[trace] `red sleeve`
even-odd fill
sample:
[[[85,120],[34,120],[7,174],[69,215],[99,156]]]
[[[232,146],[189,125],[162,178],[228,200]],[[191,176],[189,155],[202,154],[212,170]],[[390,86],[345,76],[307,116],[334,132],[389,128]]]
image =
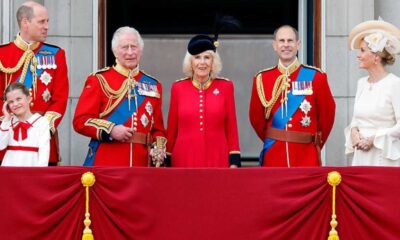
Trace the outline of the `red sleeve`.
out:
[[[46,112],[55,112],[61,115],[60,117],[55,119],[54,123],[54,127],[57,128],[60,123],[65,112],[68,100],[69,91],[68,72],[65,55],[65,51],[60,48],[55,57],[56,58],[57,68],[55,72],[55,76],[54,83],[51,100],[50,104],[46,110]]]
[[[318,78],[318,87],[316,90],[316,95],[317,95],[316,99],[317,107],[318,111],[317,112],[318,124],[317,129],[322,132],[322,147],[325,143],[330,133],[333,126],[335,115],[335,102],[328,84],[327,77],[326,73],[316,73],[321,75]]]
[[[249,114],[250,122],[259,138],[264,142],[266,125],[267,122],[265,118],[265,110],[259,98],[257,91],[256,81],[256,77],[254,77],[253,80],[253,84],[251,97],[250,101]]]
[[[229,152],[235,151],[239,152],[240,150],[239,146],[238,131],[235,106],[234,90],[234,86],[232,81],[227,82],[226,106],[226,119],[225,132],[228,143]]]
[[[154,138],[158,136],[165,137],[165,130],[163,121],[162,108],[162,86],[158,81],[157,86],[159,91],[160,97],[157,101],[155,108],[154,119],[154,124],[152,130],[152,137]]]
[[[98,80],[95,76],[91,75],[86,81],[78,102],[73,120],[73,126],[76,131],[81,134],[92,138],[99,139],[101,138],[99,130],[102,130],[102,127],[107,130],[111,131],[111,122],[99,118],[101,110],[101,105],[102,91]],[[95,121],[93,124],[86,124],[90,120],[95,120],[99,120],[96,127]]]
[[[167,127],[167,153],[170,154],[172,153],[175,143],[177,135],[178,129],[178,111],[177,113],[178,108],[178,104],[179,104],[177,99],[176,84],[173,84],[171,88],[170,106],[169,109]]]

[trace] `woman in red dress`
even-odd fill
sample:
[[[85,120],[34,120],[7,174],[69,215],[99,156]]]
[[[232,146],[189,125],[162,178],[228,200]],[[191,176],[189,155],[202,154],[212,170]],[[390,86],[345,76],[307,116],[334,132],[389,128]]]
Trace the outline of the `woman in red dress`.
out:
[[[225,78],[217,77],[223,67],[213,39],[205,35],[197,35],[191,39],[188,45],[188,50],[183,62],[183,71],[187,78],[176,81],[172,86],[171,91],[171,97],[167,128],[167,153],[171,159],[171,165],[174,167],[240,167],[240,154],[235,106],[233,82]]]

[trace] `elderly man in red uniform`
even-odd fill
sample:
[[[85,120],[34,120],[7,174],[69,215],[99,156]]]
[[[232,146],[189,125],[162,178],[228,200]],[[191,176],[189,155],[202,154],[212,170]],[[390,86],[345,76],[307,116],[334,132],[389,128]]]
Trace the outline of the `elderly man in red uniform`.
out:
[[[112,41],[112,50],[116,59],[116,65],[98,71],[88,77],[78,102],[73,122],[74,129],[79,133],[91,138],[89,149],[84,165],[89,166],[149,166],[152,162],[157,166],[161,165],[165,156],[165,132],[161,108],[162,104],[162,88],[159,82],[139,69],[139,64],[144,44],[140,35],[134,28],[126,27],[121,27],[114,33]],[[153,148],[149,152],[151,144]]]
[[[23,4],[19,8],[17,12],[17,19],[20,31],[15,40],[7,44],[0,46],[0,91],[4,92],[5,88],[11,83],[17,81],[22,83],[30,89],[33,100],[31,110],[44,115],[49,121],[52,136],[50,146],[50,154],[49,165],[55,165],[59,162],[57,128],[63,116],[67,105],[69,86],[68,81],[67,68],[64,50],[56,46],[45,43],[47,35],[49,18],[47,9],[43,6],[35,2],[31,1]],[[3,159],[4,151],[0,155],[0,159]],[[1,107],[4,102],[2,98],[0,101]]]
[[[297,32],[293,27],[286,25],[277,29],[274,34],[273,46],[279,58],[279,62],[277,66],[259,72],[254,78],[249,113],[250,121],[258,136],[264,143],[260,156],[260,165],[265,166],[293,167],[298,166],[320,166],[320,150],[326,142],[333,125],[335,113],[335,103],[328,84],[326,74],[316,68],[300,64],[296,56],[300,45]]]

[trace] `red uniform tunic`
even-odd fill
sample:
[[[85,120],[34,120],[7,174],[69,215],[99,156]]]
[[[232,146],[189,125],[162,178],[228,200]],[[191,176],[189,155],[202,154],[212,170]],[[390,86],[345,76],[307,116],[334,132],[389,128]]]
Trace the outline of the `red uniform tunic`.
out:
[[[210,81],[202,90],[192,79],[189,78],[175,82],[172,86],[170,106],[168,118],[167,133],[167,153],[171,155],[172,166],[177,167],[227,167],[231,164],[240,164],[232,161],[231,155],[240,153],[239,147],[234,95],[234,87],[231,81],[223,79],[215,79]]]
[[[43,43],[34,43],[29,47],[35,55],[33,58],[37,63],[36,67],[31,66],[27,67],[27,71],[35,70],[35,72],[41,72],[36,79],[36,84],[33,84],[31,89],[33,99],[31,108],[32,112],[37,112],[47,117],[50,123],[50,129],[52,133],[50,144],[50,163],[56,163],[59,161],[58,146],[57,128],[61,121],[66,109],[68,98],[69,88],[67,67],[64,50],[56,46]],[[6,87],[11,83],[16,81],[22,74],[24,66],[24,61],[26,58],[24,54],[27,50],[27,45],[18,35],[17,39],[13,42],[0,46],[0,60],[3,67],[0,66],[0,90],[2,94]],[[44,49],[49,48],[55,50],[56,54]],[[0,99],[0,108],[4,104],[3,98]],[[4,153],[0,153],[0,159],[2,159]],[[21,61],[21,64],[18,69],[18,62]],[[28,76],[23,81],[28,82]],[[15,70],[8,71],[12,68],[15,68]]]
[[[335,103],[328,84],[326,74],[317,69],[312,84],[312,91],[305,95],[302,103],[307,103],[310,108],[307,114],[299,106],[295,111],[293,115],[287,123],[284,129],[288,131],[307,132],[313,134],[321,131],[321,142],[320,147],[322,148],[328,137],[333,125],[335,113]],[[267,129],[272,127],[272,120],[274,115],[281,106],[282,93],[279,97],[273,106],[270,116],[266,120],[266,109],[262,103],[257,88],[257,78],[261,77],[266,101],[271,99],[274,86],[276,80],[282,74],[277,65],[276,67],[262,71],[254,77],[249,113],[251,123],[259,138],[264,142]],[[318,151],[314,143],[300,143],[281,141],[277,140],[265,153],[262,160],[263,166],[319,166],[320,164]],[[296,82],[301,68],[309,68],[306,65],[294,64],[289,78],[291,80],[288,85],[288,91],[293,91],[293,82]],[[292,103],[290,100],[287,103],[289,107]],[[306,109],[304,104],[302,108]],[[310,120],[307,124],[307,119]]]
[[[119,142],[114,140],[110,141],[109,137],[112,129],[116,123],[107,120],[119,106],[121,102],[118,103],[116,107],[111,107],[117,100],[120,96],[124,101],[127,97],[127,94],[113,94],[107,91],[107,86],[114,91],[120,90],[128,75],[128,71],[119,65],[115,67],[107,68],[99,71],[97,74],[90,75],[87,79],[77,105],[73,122],[74,129],[79,133],[99,141],[99,146],[96,153],[90,148],[88,154],[95,154],[94,161],[94,165],[99,166],[130,166],[130,158],[132,154],[132,166],[148,166],[148,146],[144,144],[132,143],[132,152],[130,147],[131,143]],[[143,74],[154,81],[159,96],[150,96],[150,89],[143,89],[144,93],[139,90],[139,95],[142,95],[143,99],[136,110],[123,125],[127,127],[132,127],[136,133],[150,134],[153,138],[160,137],[165,137],[165,132],[161,108],[162,104],[162,91],[161,84],[152,78],[139,71],[132,77],[136,80],[140,80]],[[132,96],[131,107],[135,107],[134,96]],[[128,107],[125,109],[119,109],[123,111],[129,111]]]

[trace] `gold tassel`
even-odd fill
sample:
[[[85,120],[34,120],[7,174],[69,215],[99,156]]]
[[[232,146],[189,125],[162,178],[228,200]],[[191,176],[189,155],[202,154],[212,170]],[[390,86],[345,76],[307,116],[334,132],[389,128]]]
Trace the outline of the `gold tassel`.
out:
[[[84,222],[85,228],[83,232],[82,240],[94,240],[94,237],[90,228],[91,223],[89,209],[89,187],[93,186],[95,182],[95,177],[93,173],[91,172],[87,172],[82,175],[81,180],[82,183],[85,188],[86,195],[85,206],[85,218]]]
[[[328,240],[340,240],[338,233],[335,228],[337,227],[338,223],[336,219],[336,188],[340,183],[342,179],[340,173],[336,171],[331,171],[333,172],[328,173],[327,181],[332,187],[332,219],[330,223],[331,227],[329,234]]]

